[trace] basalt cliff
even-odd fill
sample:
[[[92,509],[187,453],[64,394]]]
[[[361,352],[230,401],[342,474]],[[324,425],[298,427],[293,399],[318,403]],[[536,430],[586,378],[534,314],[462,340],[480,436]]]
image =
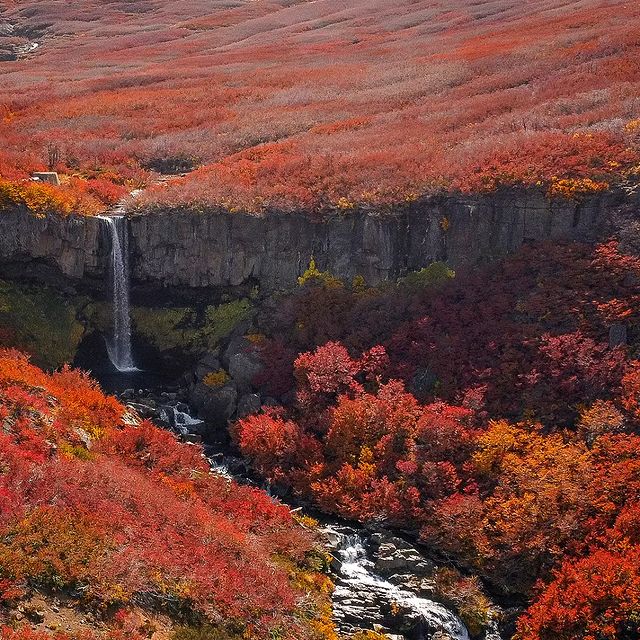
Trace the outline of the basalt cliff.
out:
[[[205,213],[186,210],[131,216],[129,225],[132,277],[134,290],[235,288],[248,283],[266,293],[293,287],[313,256],[319,269],[326,270],[345,281],[361,275],[371,286],[442,260],[455,269],[465,269],[515,251],[522,243],[551,240],[593,241],[611,231],[615,215],[631,200],[623,193],[608,193],[578,201],[550,200],[537,190],[501,192],[482,196],[442,196],[413,203],[384,216],[368,212],[352,211],[319,219],[307,215],[274,213],[262,217],[235,213]],[[46,279],[56,278],[97,291],[103,287],[109,242],[99,219],[73,216],[35,218],[23,210],[8,210],[0,215],[0,266],[5,277]]]

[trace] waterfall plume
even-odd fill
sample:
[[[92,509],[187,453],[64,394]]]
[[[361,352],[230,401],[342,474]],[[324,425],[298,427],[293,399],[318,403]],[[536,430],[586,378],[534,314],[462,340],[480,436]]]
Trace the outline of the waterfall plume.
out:
[[[131,329],[129,291],[129,269],[127,220],[125,216],[99,216],[109,233],[111,244],[110,260],[111,274],[110,284],[113,308],[113,323],[111,335],[107,342],[107,348],[110,360],[115,368],[121,372],[137,371],[133,358],[131,346]]]

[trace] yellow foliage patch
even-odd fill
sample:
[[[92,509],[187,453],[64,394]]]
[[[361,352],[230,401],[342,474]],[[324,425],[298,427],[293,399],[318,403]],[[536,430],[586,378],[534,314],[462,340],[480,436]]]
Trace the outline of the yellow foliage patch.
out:
[[[554,177],[549,185],[548,192],[549,197],[560,197],[569,199],[573,199],[579,196],[597,193],[606,191],[609,187],[608,182],[593,180],[589,178],[575,179],[566,178],[560,179]]]
[[[229,381],[230,377],[226,371],[222,369],[217,370],[219,371],[212,372],[206,375],[203,380],[204,384],[208,386],[213,388],[222,386]]]
[[[75,213],[79,215],[91,216],[96,215],[105,210],[105,205],[97,199],[86,193],[67,187],[58,187],[47,183],[24,181],[13,181],[0,178],[0,209],[21,206],[25,206],[35,217],[43,217],[50,213],[65,216]]]

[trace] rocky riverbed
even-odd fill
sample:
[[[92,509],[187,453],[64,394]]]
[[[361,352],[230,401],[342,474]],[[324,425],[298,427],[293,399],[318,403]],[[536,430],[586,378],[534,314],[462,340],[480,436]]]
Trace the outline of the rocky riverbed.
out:
[[[436,588],[435,579],[438,566],[410,542],[382,528],[374,531],[323,517],[321,532],[332,558],[331,571],[335,587],[333,594],[334,619],[339,630],[347,635],[362,630],[373,630],[388,634],[392,640],[470,640],[472,636],[459,616],[449,607],[442,603]],[[203,443],[205,452],[213,471],[243,483],[259,483],[243,459],[231,454],[222,433],[205,419],[200,418],[188,402],[194,386],[190,389],[177,387],[161,391],[127,389],[118,395],[129,409],[127,419],[133,422],[146,418],[173,432],[185,442]],[[501,640],[498,625],[500,610],[493,606],[486,630],[474,637],[482,640]],[[216,442],[215,434],[221,435]]]
[[[370,533],[363,530],[331,524],[323,529],[334,556],[333,568],[335,585],[333,596],[334,616],[339,629],[348,633],[363,629],[375,629],[399,638],[453,640],[469,640],[469,634],[464,624],[457,615],[441,604],[429,598],[426,594],[433,594],[435,586],[431,578],[436,568],[411,545],[387,532]]]

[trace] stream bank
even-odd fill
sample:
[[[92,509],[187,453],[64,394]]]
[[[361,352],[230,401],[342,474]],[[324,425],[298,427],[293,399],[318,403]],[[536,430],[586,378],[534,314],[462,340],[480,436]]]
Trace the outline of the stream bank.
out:
[[[334,622],[341,633],[350,635],[363,629],[387,634],[393,640],[504,640],[499,627],[505,613],[495,604],[487,601],[486,617],[482,622],[482,628],[476,628],[471,632],[439,589],[438,576],[444,568],[424,554],[417,546],[381,526],[371,528],[344,522],[295,503],[289,503],[297,511],[308,512],[319,521],[319,530],[326,549],[332,556],[330,575],[335,585],[332,597]],[[129,410],[129,420],[151,419],[158,425],[172,432],[184,442],[203,445],[204,452],[213,472],[242,483],[257,486],[269,492],[271,487],[263,484],[244,460],[233,452],[226,431],[211,428],[207,421],[198,417],[188,403],[189,394],[186,389],[175,386],[162,389],[126,389],[117,395]]]

